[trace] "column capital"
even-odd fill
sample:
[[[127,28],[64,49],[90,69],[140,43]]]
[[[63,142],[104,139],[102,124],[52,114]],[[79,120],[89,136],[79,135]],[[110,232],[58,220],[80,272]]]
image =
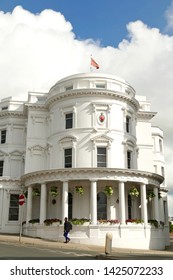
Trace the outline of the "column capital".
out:
[[[65,180],[61,180],[59,181],[63,183],[67,183],[71,180],[66,179],[68,180],[63,179]]]
[[[99,180],[97,179],[89,179],[90,182],[97,182]]]
[[[123,183],[125,183],[129,181],[125,178],[120,179],[122,178],[120,178],[118,181],[118,182]]]

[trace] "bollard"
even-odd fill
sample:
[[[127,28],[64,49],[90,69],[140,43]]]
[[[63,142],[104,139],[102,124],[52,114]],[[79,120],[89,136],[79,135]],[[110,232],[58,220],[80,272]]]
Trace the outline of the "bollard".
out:
[[[112,251],[112,233],[108,232],[106,235],[105,248],[105,254],[110,254]]]

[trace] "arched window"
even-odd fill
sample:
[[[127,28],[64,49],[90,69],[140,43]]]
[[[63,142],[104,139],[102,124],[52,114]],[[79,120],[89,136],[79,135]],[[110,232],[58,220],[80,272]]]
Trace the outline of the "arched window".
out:
[[[107,197],[105,193],[103,192],[99,192],[97,195],[97,217],[98,221],[100,219],[107,219]]]
[[[69,191],[68,196],[68,219],[72,219],[72,208],[73,198],[71,193]]]

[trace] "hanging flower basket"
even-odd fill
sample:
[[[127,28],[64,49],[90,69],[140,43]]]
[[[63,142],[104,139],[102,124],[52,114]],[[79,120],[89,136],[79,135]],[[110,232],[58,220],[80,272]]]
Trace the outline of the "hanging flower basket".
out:
[[[147,198],[150,202],[155,196],[155,195],[153,191],[148,191],[147,194]]]
[[[75,189],[76,189],[76,193],[83,194],[84,192],[84,190],[82,186],[76,186]]]
[[[38,188],[34,188],[32,194],[34,196],[40,196],[40,190]]]
[[[57,187],[56,186],[52,186],[54,187],[51,187],[50,194],[52,197],[57,197],[58,195]]]
[[[106,196],[107,195],[109,196],[113,194],[113,190],[112,186],[106,186],[105,189]]]
[[[129,194],[130,195],[133,197],[138,197],[139,195],[139,190],[138,192],[137,188],[134,187],[130,189]]]

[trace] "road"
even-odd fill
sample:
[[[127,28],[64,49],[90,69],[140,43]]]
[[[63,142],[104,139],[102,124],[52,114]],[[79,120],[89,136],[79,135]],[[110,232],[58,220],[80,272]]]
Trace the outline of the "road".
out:
[[[170,238],[171,244],[166,251],[148,250],[143,250],[121,249],[113,248],[111,254],[106,255],[104,252],[104,247],[94,246],[86,246],[82,244],[78,245],[71,242],[67,244],[55,242],[51,242],[39,239],[23,237],[21,244],[17,236],[6,236],[0,235],[0,260],[16,260],[20,259],[27,260],[87,260],[173,260],[173,237]]]
[[[64,260],[66,259],[71,260],[69,259],[78,260],[89,260],[96,259],[96,254],[98,254],[94,251],[83,251],[75,249],[67,248],[60,248],[44,247],[36,245],[32,245],[22,244],[16,243],[16,244],[5,242],[0,242],[0,259],[3,260],[15,260],[20,259],[27,260],[25,259],[43,260],[47,259],[51,260]]]

